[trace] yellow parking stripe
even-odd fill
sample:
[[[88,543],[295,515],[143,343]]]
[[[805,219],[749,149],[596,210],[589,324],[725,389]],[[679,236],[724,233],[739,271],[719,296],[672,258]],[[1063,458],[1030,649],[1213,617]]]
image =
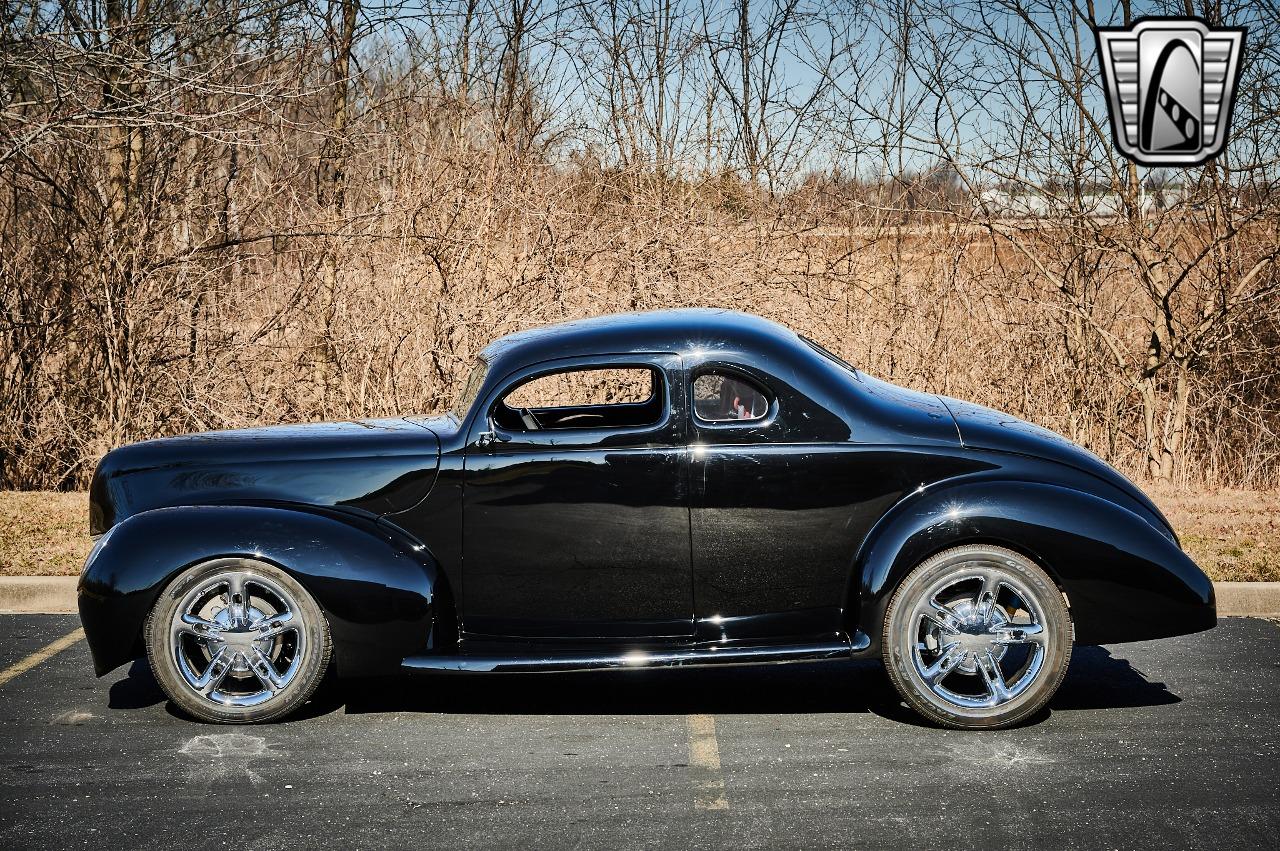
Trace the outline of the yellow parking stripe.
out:
[[[0,688],[11,680],[61,652],[84,638],[84,632],[82,628],[78,628],[70,633],[58,639],[0,672]]]
[[[695,808],[703,810],[727,810],[729,805],[725,795],[725,784],[722,776],[715,720],[712,715],[690,715],[687,720],[689,743],[689,765],[694,770]]]

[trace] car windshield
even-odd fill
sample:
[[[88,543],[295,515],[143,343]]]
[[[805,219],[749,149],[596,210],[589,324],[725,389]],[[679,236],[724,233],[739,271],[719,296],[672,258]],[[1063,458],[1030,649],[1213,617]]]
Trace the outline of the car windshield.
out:
[[[840,367],[850,372],[856,377],[858,377],[858,371],[856,367],[841,358],[814,341],[802,335],[798,336],[811,348],[828,360]]]
[[[482,386],[487,373],[488,365],[482,358],[477,358],[474,363],[468,375],[460,393],[449,410],[459,421],[463,420],[473,404]]]

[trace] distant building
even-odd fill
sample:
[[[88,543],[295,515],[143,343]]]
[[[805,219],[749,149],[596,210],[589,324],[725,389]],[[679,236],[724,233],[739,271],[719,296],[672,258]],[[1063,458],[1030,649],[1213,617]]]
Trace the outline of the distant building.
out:
[[[1077,198],[1066,194],[1056,195],[1045,192],[1013,191],[992,188],[983,190],[978,194],[983,207],[995,213],[1009,216],[1039,218],[1078,214],[1082,210],[1086,215],[1100,217],[1114,217],[1124,213],[1124,203],[1120,194],[1109,192],[1085,193]],[[1181,186],[1156,189],[1143,189],[1138,200],[1142,213],[1154,213],[1167,209],[1181,201],[1183,194]]]

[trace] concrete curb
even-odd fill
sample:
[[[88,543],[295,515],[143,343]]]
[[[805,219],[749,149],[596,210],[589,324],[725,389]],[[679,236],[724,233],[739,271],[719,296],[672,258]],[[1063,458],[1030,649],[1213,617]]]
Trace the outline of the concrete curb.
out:
[[[61,614],[77,612],[76,589],[78,577],[0,577],[0,614],[25,613],[48,613]],[[1215,589],[1219,616],[1280,617],[1280,582],[1215,582]]]
[[[0,614],[25,613],[40,613],[61,614],[78,612],[76,592],[78,577],[58,576],[35,576],[31,577],[0,577]]]
[[[1219,615],[1234,616],[1280,617],[1280,582],[1214,582]]]

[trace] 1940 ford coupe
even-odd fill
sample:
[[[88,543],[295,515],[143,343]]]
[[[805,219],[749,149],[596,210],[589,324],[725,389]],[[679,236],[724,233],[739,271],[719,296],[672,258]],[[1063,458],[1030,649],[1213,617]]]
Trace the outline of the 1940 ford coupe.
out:
[[[1063,679],[1073,645],[1159,638],[1212,628],[1216,620],[1213,585],[1183,552],[1166,518],[1134,485],[1095,456],[1050,432],[993,410],[888,384],[863,373],[804,337],[758,317],[728,311],[682,310],[601,317],[512,334],[483,349],[453,409],[443,416],[258,428],[145,441],[113,450],[98,464],[90,495],[91,532],[98,537],[79,584],[79,609],[99,676],[144,654],[171,701],[197,719],[249,723],[282,717],[306,702],[330,665],[343,677],[400,671],[516,672],[880,657],[903,699],[934,723],[956,727],[1004,727],[1027,719],[1047,703]]]

